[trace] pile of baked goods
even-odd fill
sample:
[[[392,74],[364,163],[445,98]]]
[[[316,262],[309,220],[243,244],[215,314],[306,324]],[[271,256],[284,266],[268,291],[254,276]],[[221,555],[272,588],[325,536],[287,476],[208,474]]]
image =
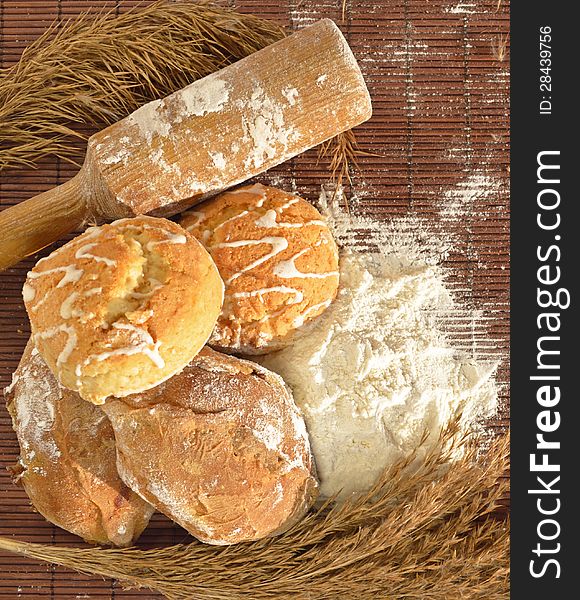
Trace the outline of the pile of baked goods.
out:
[[[244,357],[269,352],[290,344],[335,299],[339,280],[337,246],[321,214],[305,200],[275,188],[256,184],[226,192],[181,215],[179,224],[165,219],[142,216],[91,228],[39,261],[29,273],[22,293],[33,332],[6,396],[21,449],[20,461],[14,469],[15,479],[22,484],[36,509],[50,521],[90,542],[123,546],[133,544],[157,509],[202,541],[213,544],[231,544],[281,533],[303,516],[317,497],[318,484],[305,423],[283,379]]]

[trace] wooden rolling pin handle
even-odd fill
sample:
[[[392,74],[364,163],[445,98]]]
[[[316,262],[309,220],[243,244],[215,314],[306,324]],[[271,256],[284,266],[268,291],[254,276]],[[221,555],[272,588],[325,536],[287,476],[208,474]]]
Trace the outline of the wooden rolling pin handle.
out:
[[[90,215],[81,172],[65,183],[0,212],[0,272],[61,238],[66,234],[78,228]]]

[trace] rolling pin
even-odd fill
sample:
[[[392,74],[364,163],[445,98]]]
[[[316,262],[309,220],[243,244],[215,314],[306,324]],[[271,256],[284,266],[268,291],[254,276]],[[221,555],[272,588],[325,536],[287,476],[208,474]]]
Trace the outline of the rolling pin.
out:
[[[358,65],[343,35],[331,20],[324,19],[164,98],[144,105],[125,118],[90,137],[83,166],[74,177],[61,185],[0,212],[0,270],[7,268],[91,220],[99,222],[143,214],[170,216],[222,190],[244,181],[369,119],[371,115],[370,98]]]

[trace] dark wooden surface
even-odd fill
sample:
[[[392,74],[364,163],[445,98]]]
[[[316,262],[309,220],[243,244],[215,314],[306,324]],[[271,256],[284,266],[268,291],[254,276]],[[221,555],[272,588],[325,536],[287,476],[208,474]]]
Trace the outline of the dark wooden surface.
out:
[[[347,0],[343,8],[343,0],[242,0],[235,3],[240,11],[252,12],[297,29],[323,17],[333,18],[342,27],[362,68],[373,99],[374,117],[356,130],[361,149],[374,155],[361,156],[350,190],[354,210],[385,221],[412,212],[430,221],[430,234],[453,238],[453,249],[446,263],[450,270],[449,284],[466,305],[480,312],[482,318],[477,325],[463,321],[448,333],[458,347],[501,362],[497,374],[500,394],[500,413],[489,425],[490,430],[503,430],[508,424],[509,370],[509,3],[499,0],[460,2],[453,0]],[[158,598],[148,591],[124,591],[116,583],[86,576],[0,552],[0,598],[54,598],[58,600],[104,598]],[[55,19],[64,19],[85,10],[107,6],[122,11],[137,3],[123,0],[115,2],[68,0],[0,0],[0,65],[5,68],[15,63],[26,45],[35,38]],[[32,510],[23,491],[12,484],[6,468],[17,460],[18,447],[4,403],[0,402],[0,535],[38,542],[78,545],[78,539],[54,527]],[[8,385],[30,330],[20,294],[25,275],[36,259],[31,259],[0,275],[0,387]],[[0,201],[3,208],[69,179],[76,170],[65,162],[46,160],[38,169],[0,173]],[[328,162],[317,162],[314,150],[274,169],[264,180],[291,187],[308,199],[317,199],[321,184],[328,180]],[[167,544],[187,539],[183,530],[156,514],[141,541],[145,545]]]

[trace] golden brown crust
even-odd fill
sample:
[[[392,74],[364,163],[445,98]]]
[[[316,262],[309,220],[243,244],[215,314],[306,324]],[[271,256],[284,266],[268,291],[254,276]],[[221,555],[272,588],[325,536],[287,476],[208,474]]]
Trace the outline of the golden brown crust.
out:
[[[304,422],[281,378],[258,365],[218,353],[206,348],[179,374],[157,387],[142,394],[107,401],[103,407],[115,429],[119,474],[132,489],[203,542],[214,544],[229,544],[261,538],[285,530],[305,513],[317,495],[317,483]]]
[[[223,283],[211,258],[197,240],[178,225],[168,220],[143,216],[132,219],[123,219],[105,226],[91,228],[42,260],[32,269],[23,288],[23,294],[37,348],[62,385],[78,392],[85,399],[99,404],[109,395],[122,396],[153,387],[184,367],[203,346],[211,333],[220,310],[223,298]]]
[[[102,409],[82,400],[77,394],[60,386],[38,352],[33,351],[33,343],[29,341],[13,379],[13,383],[6,392],[9,410],[21,449],[21,456],[15,471],[18,480],[24,487],[34,507],[49,521],[93,543],[127,546],[137,539],[149,521],[153,508],[125,485],[117,473],[114,435],[112,427]]]
[[[212,256],[226,285],[224,307],[210,341],[211,346],[227,351],[235,351],[245,354],[257,354],[277,349],[287,344],[300,327],[323,312],[335,297],[338,286],[338,251],[332,236],[320,213],[305,200],[279,189],[256,184],[225,193],[203,203],[184,215],[180,223],[204,244]]]

